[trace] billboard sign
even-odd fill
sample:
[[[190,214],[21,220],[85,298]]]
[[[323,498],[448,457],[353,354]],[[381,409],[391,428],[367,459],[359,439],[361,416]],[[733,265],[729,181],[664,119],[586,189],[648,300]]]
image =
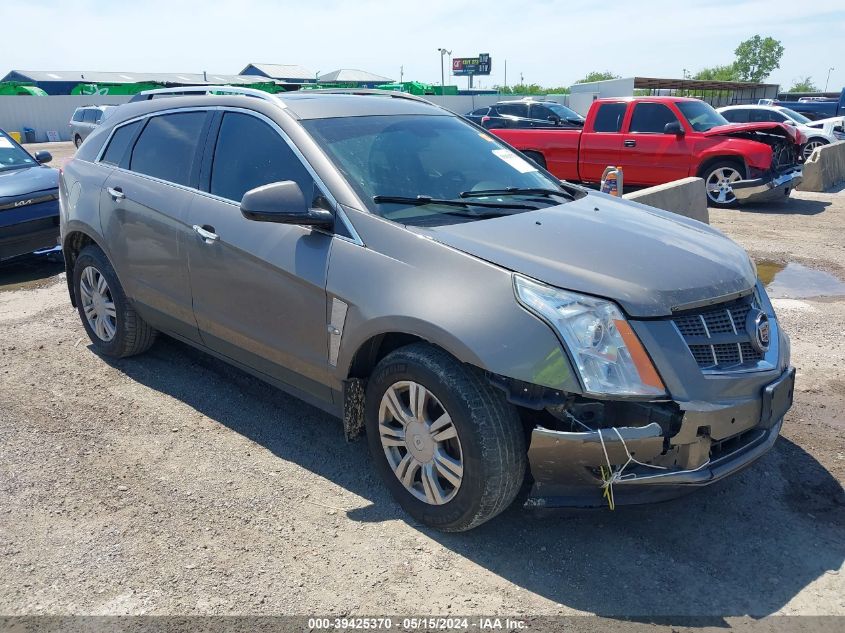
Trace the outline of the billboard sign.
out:
[[[453,75],[458,76],[488,75],[491,73],[492,59],[488,53],[482,53],[475,57],[465,58],[453,58],[452,63],[452,71]]]

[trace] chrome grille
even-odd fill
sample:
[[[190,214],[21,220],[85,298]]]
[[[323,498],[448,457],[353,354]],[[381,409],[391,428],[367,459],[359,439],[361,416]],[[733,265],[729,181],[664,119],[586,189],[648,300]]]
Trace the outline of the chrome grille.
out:
[[[713,307],[709,307],[675,316],[672,320],[685,340],[696,362],[701,369],[720,370],[730,370],[753,366],[764,356],[751,345],[750,336],[745,327],[746,318],[750,310],[757,307],[754,295]]]

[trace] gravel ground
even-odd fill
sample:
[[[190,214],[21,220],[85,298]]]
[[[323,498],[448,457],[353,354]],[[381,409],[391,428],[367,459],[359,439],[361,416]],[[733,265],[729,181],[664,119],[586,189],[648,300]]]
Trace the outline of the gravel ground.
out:
[[[339,421],[199,352],[165,338],[141,357],[112,362],[93,354],[56,264],[29,261],[0,269],[0,614],[500,614],[702,615],[845,614],[845,502],[841,485],[845,474],[845,376],[845,298],[781,299],[775,305],[791,337],[798,380],[795,404],[774,451],[738,476],[682,499],[649,507],[538,516],[516,507],[469,534],[441,534],[410,522],[377,481],[363,442],[345,443]],[[845,277],[845,191],[828,194],[801,194],[782,208],[712,211],[713,224],[747,247],[755,258],[804,264]]]

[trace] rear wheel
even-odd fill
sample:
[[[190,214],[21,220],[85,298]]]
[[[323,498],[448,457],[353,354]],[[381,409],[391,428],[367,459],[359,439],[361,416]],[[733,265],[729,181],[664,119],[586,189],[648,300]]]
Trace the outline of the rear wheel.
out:
[[[804,146],[802,150],[802,157],[804,161],[808,160],[816,148],[829,144],[828,141],[822,138],[811,138]]]
[[[75,135],[74,140],[75,147],[78,149],[82,143],[82,140],[80,136],[79,135]]]
[[[368,444],[379,473],[393,496],[409,514],[422,523],[446,531],[464,531],[477,526],[500,513],[511,504],[520,488],[526,471],[526,448],[522,427],[515,408],[506,401],[502,393],[491,385],[479,370],[463,364],[442,350],[427,344],[415,344],[395,350],[379,363],[368,383],[365,414]]]
[[[82,250],[74,263],[73,284],[79,314],[86,331],[96,351],[101,354],[112,357],[125,357],[145,352],[153,343],[157,333],[137,313],[127,298],[108,259],[99,247],[90,244]]]
[[[740,163],[732,161],[719,161],[708,166],[701,172],[705,183],[708,205],[722,208],[734,206],[737,200],[732,188],[733,183],[745,179],[745,169]]]

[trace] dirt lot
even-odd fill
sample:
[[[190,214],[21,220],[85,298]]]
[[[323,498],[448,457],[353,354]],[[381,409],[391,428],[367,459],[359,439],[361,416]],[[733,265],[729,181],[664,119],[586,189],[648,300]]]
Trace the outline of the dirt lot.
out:
[[[845,614],[845,415],[845,298],[776,299],[776,308],[791,337],[798,380],[796,399],[776,448],[755,466],[727,481],[680,500],[651,507],[539,516],[514,507],[492,522],[468,534],[442,534],[410,523],[377,480],[362,441],[347,445],[336,420],[190,348],[164,338],[145,356],[114,362],[93,355],[57,264],[31,260],[0,268],[0,609],[2,614],[309,614],[527,614],[690,615]],[[712,212],[713,224],[744,245],[759,261],[797,262],[845,278],[845,190],[829,194],[801,194],[784,206]]]

